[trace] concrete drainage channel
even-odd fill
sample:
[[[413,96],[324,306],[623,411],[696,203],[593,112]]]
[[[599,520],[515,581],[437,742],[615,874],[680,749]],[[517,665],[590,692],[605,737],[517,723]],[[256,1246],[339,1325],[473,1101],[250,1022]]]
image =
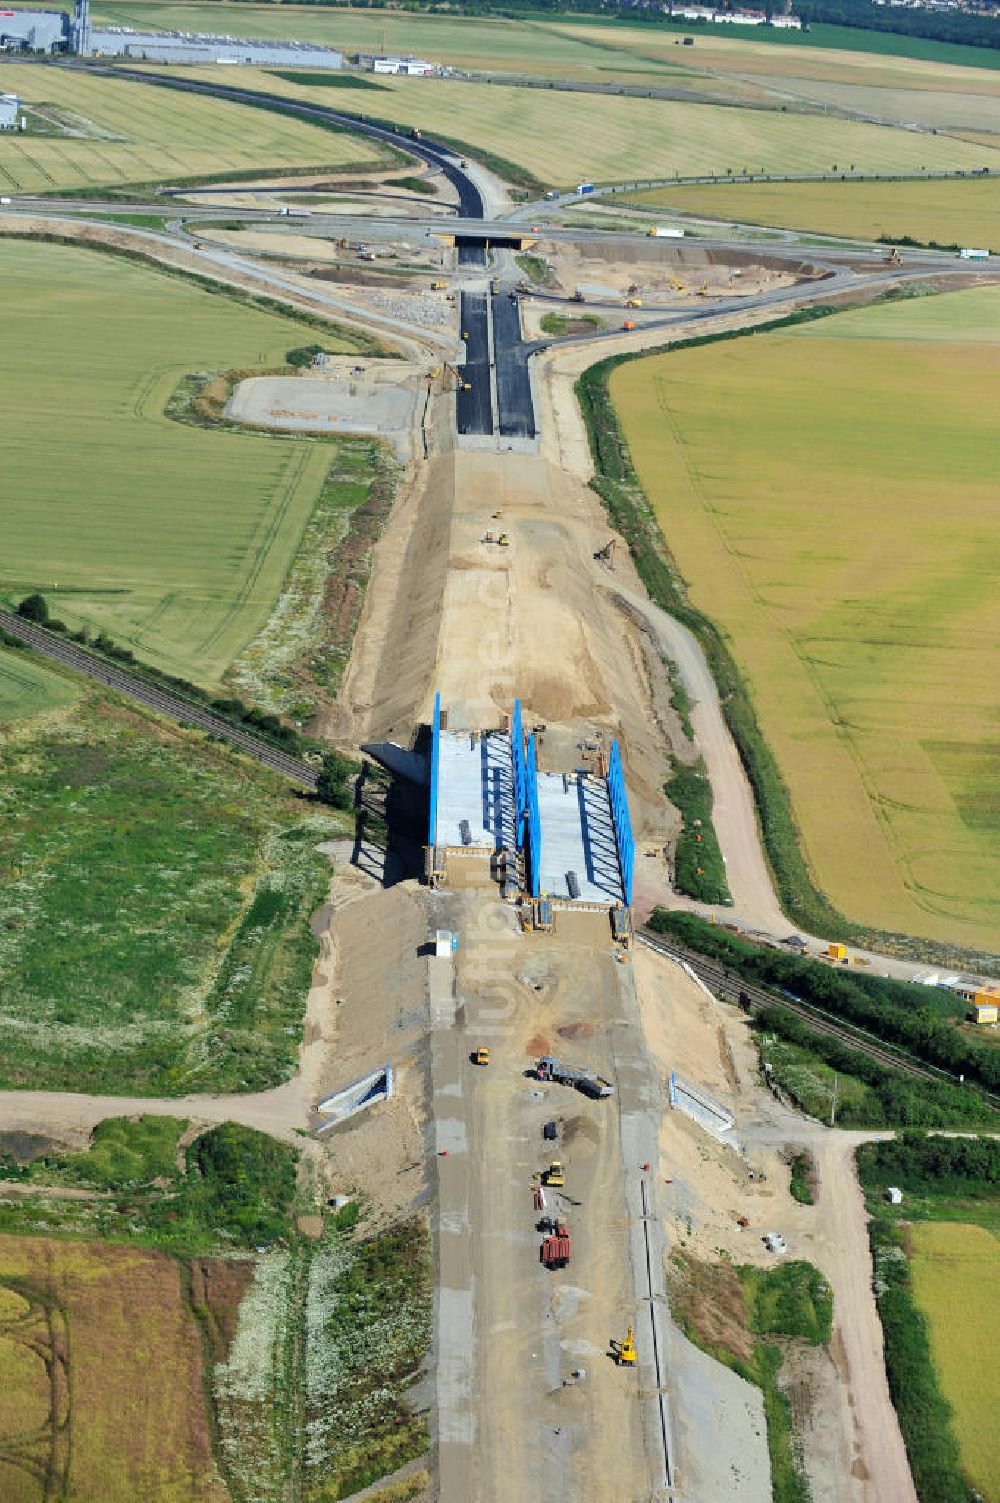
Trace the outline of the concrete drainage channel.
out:
[[[363,1077],[317,1104],[316,1111],[328,1119],[317,1128],[317,1132],[322,1132],[345,1121],[370,1107],[391,1097],[393,1089],[393,1073],[389,1064]]]
[[[671,1451],[669,1409],[664,1376],[665,1355],[662,1336],[659,1330],[659,1311],[656,1297],[653,1292],[653,1255],[650,1243],[650,1230],[651,1214],[648,1207],[646,1180],[640,1180],[642,1210],[642,1225],[647,1281],[647,1296],[650,1309],[653,1361],[656,1383],[656,1396],[664,1463],[664,1482],[667,1489],[673,1489],[673,1471]]]

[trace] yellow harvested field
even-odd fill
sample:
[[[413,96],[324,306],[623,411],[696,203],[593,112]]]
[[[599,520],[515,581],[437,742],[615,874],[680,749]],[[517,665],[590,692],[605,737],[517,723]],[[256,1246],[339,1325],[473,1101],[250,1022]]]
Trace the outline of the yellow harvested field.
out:
[[[721,625],[752,687],[760,721],[789,786],[805,854],[818,884],[852,920],[966,945],[1000,947],[1000,747],[996,703],[1000,597],[995,589],[1000,502],[996,479],[996,413],[1000,408],[1000,288],[984,287],[838,314],[793,330],[632,361],[613,372],[611,387],[637,469],[694,603]]]
[[[923,182],[756,184],[725,184],[658,189],[633,197],[632,202],[723,220],[873,240],[885,236],[896,240],[906,235],[919,242],[1000,248],[1000,179],[992,178]]]
[[[865,84],[875,87],[944,89],[950,91],[1000,93],[1000,72],[989,69],[880,53],[831,48],[775,44],[721,31],[697,35],[694,47],[683,52],[683,64],[690,69],[705,72],[768,76],[780,74],[782,78]],[[677,32],[640,27],[616,26],[556,23],[544,29],[582,40],[646,56],[649,60],[666,59],[676,63]]]
[[[914,1223],[910,1228],[912,1291],[929,1322],[932,1358],[944,1396],[952,1406],[961,1460],[972,1483],[988,1503],[1000,1500],[1000,1450],[996,1438],[996,1416],[1000,1407],[1000,1363],[996,1360],[1000,1344],[1000,1241],[987,1230],[977,1225],[942,1223]]]
[[[919,171],[920,166],[969,169],[1000,162],[1000,153],[987,147],[846,120],[763,111],[738,111],[722,106],[617,96],[601,99],[601,131],[594,131],[594,101],[589,95],[437,80],[389,78],[377,110],[386,118],[441,134],[513,161],[547,182],[568,186],[584,176],[597,182],[629,181],[634,174],[662,177],[676,174],[725,174],[727,167],[775,172],[820,172],[851,162],[860,171]],[[282,82],[282,93],[329,104],[334,91],[325,87]],[[273,89],[274,75],[245,67],[240,73],[241,86]],[[370,111],[372,95],[349,100],[337,94],[338,107]],[[217,80],[217,70],[195,69],[194,74]]]
[[[0,192],[39,192],[201,177],[260,168],[361,165],[379,160],[376,149],[354,134],[330,132],[265,110],[164,91],[154,86],[35,65],[3,64],[2,90],[18,94],[28,106],[75,134],[0,136]]]
[[[6,1503],[42,1503],[51,1497],[126,1503],[223,1503],[228,1496],[215,1471],[203,1379],[201,1341],[197,1325],[182,1295],[180,1263],[163,1254],[119,1246],[0,1236],[0,1495]]]
[[[683,64],[704,92],[718,92],[727,85],[737,85],[774,105],[830,105],[874,118],[904,124],[914,123],[949,130],[978,127],[996,132],[1000,73],[986,68],[894,56],[751,40],[748,36],[698,34],[693,48],[683,51]],[[558,29],[580,41],[586,35],[595,48],[613,41],[615,51],[646,59],[647,65],[677,66],[676,33],[617,26],[610,38],[607,27],[574,25]],[[1000,139],[994,133],[991,145],[1000,148]]]

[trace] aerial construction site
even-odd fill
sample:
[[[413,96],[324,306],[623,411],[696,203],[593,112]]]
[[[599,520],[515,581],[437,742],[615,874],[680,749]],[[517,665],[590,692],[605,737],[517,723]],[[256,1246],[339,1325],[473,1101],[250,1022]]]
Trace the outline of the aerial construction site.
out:
[[[428,1242],[425,1344],[396,1363],[391,1445],[310,1491],[306,1461],[291,1460],[266,1502],[353,1497],[479,1502],[729,1503],[918,1503],[886,1369],[856,1149],[885,1134],[837,1126],[838,1062],[818,1072],[834,1093],[829,1113],[807,1115],[761,1053],[757,1017],[779,1004],[909,1081],[953,1084],[948,1071],[828,1012],[726,958],[733,936],[855,976],[916,979],[920,962],[795,929],[777,897],[752,788],[700,636],[685,623],[679,570],[647,550],[635,514],[656,526],[618,431],[582,409],[578,378],[599,361],[857,305],[917,287],[956,288],[993,274],[942,254],[796,237],[667,233],[642,206],[581,223],[573,192],[517,190],[437,132],[344,112],[266,77],[116,69],[134,88],[277,114],[360,142],[366,178],[311,167],[125,195],[113,202],[13,192],[0,209],[0,254],[26,236],[108,251],[237,296],[259,319],[290,309],[309,327],[285,359],[186,374],[164,410],[199,444],[252,436],[254,464],[295,453],[274,483],[283,505],[327,441],[372,443],[383,503],[368,532],[304,533],[320,581],[315,612],[292,621],[296,648],[309,641],[308,676],[283,658],[256,715],[231,697],[262,684],[265,652],[224,664],[210,692],[191,697],[166,648],[144,678],[142,653],[173,593],[110,654],[67,588],[66,623],[48,624],[46,604],[1,611],[8,637],[156,723],[158,758],[195,733],[244,778],[254,757],[298,804],[341,824],[308,826],[305,847],[333,862],[325,901],[306,907],[316,958],[302,1027],[281,1017],[298,1053],[285,1074],[258,1080],[251,1038],[231,1078],[211,1077],[214,1044],[163,1074],[154,1056],[104,1088],[0,1091],[2,1144],[82,1152],[100,1122],[186,1119],[166,1171],[203,1130],[236,1123],[298,1153],[287,1228],[239,1254],[285,1276],[302,1335],[265,1327],[289,1384],[310,1382],[316,1309],[343,1329],[365,1303],[363,1275],[333,1300],[346,1244],[415,1224]],[[183,1296],[199,1316],[185,1361],[215,1372],[204,1503],[251,1502],[232,1437],[256,1390],[237,1368],[254,1345],[206,1316],[199,1292],[235,1248],[185,1244]],[[247,952],[212,964],[227,1046],[240,1020],[239,986],[266,966],[289,883],[269,870],[246,921],[227,921]],[[322,1400],[273,1405],[289,1456],[331,1445]],[[723,896],[703,903],[676,881],[682,835],[699,877],[709,840],[718,844]],[[295,615],[301,557],[289,546],[255,644]],[[695,913],[712,926],[703,956],[655,924],[661,911]],[[131,1179],[75,1193],[138,1224]],[[180,980],[157,1004],[195,1030],[204,999]],[[685,772],[711,793],[692,816],[663,791]],[[95,608],[126,613],[126,589],[108,578]],[[128,399],[151,430],[153,376]],[[82,761],[49,780],[61,797],[88,774]],[[793,1264],[795,1330],[778,1324]],[[358,1366],[395,1349],[382,1326]],[[30,1174],[13,1154],[13,1217]],[[51,1198],[79,1184],[59,1159]],[[278,1467],[270,1415],[256,1439]],[[215,609],[211,585],[197,583],[197,611]],[[623,511],[609,474],[638,507]],[[326,659],[318,637],[341,631]]]

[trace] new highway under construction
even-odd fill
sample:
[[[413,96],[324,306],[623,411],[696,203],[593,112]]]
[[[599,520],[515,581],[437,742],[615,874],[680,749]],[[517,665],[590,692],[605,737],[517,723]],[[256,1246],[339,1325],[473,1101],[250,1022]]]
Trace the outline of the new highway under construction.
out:
[[[360,1175],[384,1147],[387,1202],[427,1205],[435,1252],[435,1331],[429,1376],[434,1496],[444,1503],[677,1499],[687,1503],[768,1503],[772,1487],[761,1391],[690,1343],[671,1317],[667,1260],[683,1241],[732,1236],[739,1219],[699,1201],[698,1174],[718,1174],[724,1196],[746,1196],[751,1145],[773,1165],[795,1127],[731,1061],[745,1034],[743,1016],[715,1001],[719,978],[636,946],[634,918],[669,893],[659,857],[668,840],[661,790],[672,768],[662,625],[623,546],[607,550],[608,518],[596,493],[571,380],[592,360],[697,331],[743,328],[804,305],[951,271],[933,257],[899,268],[872,252],[763,248],[779,269],[757,300],[731,295],[651,310],[634,334],[608,328],[560,339],[526,334],[527,293],[510,251],[531,239],[500,187],[450,147],[325,107],[253,92],[252,101],[374,136],[442,175],[454,197],[448,214],[415,209],[404,225],[323,210],[309,220],[316,237],[419,238],[444,259],[448,323],[419,325],[259,257],[244,246],[189,232],[219,209],[179,203],[175,227],[118,229],[119,247],[286,301],[321,318],[352,318],[422,363],[420,438],[374,556],[372,577],[332,723],[339,743],[368,749],[401,779],[420,828],[421,869],[360,866],[340,877],[297,1080],[246,1105],[289,1136],[311,1128]],[[845,1374],[835,1382],[847,1503],[909,1503],[912,1487],[876,1348],[877,1320],[867,1280],[863,1208],[846,1201],[838,1212],[853,1260],[842,1282],[858,1299],[841,1337]],[[706,1145],[672,1112],[674,1069],[734,1098],[715,1116],[734,1123],[733,1146]],[[13,202],[9,220],[109,235],[81,202]],[[309,791],[316,767],[258,745],[237,742]],[[142,73],[143,82],[245,102],[238,86]],[[730,742],[729,792],[757,840],[751,795]],[[292,232],[259,207],[226,209],[238,225]],[[137,699],[160,692],[107,665],[108,685]],[[105,667],[82,650],[69,666],[101,677]],[[143,701],[179,719],[189,708],[164,696]],[[664,1019],[675,1002],[684,1017],[664,1043]],[[756,843],[766,904],[780,913]],[[25,1100],[19,1126],[53,1106]],[[423,1198],[403,1176],[418,1165],[427,1187]],[[408,1004],[400,1016],[382,1013],[400,992]],[[741,1255],[762,1260],[757,1234]],[[39,629],[31,644],[58,653]]]

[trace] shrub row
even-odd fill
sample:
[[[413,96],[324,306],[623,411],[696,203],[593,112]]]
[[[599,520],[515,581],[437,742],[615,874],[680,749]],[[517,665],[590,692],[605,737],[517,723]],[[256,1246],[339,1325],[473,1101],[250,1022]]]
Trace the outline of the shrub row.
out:
[[[861,1101],[843,1096],[837,1114],[837,1123],[844,1127],[917,1126],[943,1128],[969,1124],[993,1124],[997,1118],[979,1093],[943,1080],[931,1080],[904,1074],[830,1035],[813,1030],[798,1017],[777,1005],[760,1009],[755,1018],[757,1029],[778,1036],[806,1051],[839,1074],[854,1078],[867,1088]],[[806,1101],[800,1101],[790,1081],[776,1071],[775,1076],[784,1091],[804,1110],[809,1110]]]
[[[885,1218],[875,1217],[869,1224],[869,1236],[874,1266],[874,1288],[883,1330],[887,1376],[920,1503],[971,1503],[975,1496],[962,1475],[957,1446],[951,1426],[951,1410],[938,1386],[930,1350],[927,1323],[912,1294],[909,1268],[901,1230]]]
[[[861,1145],[856,1154],[861,1182],[867,1189],[891,1183],[912,1191],[961,1196],[970,1199],[994,1198],[1000,1196],[1000,1141],[992,1137],[947,1137],[919,1132],[906,1132],[891,1140]]]

